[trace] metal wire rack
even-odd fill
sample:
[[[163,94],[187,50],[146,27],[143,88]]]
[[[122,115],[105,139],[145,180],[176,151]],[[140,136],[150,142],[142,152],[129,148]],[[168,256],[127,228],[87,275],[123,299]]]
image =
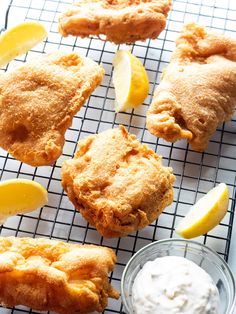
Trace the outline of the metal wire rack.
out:
[[[40,54],[58,50],[70,51],[74,50],[102,64],[106,71],[105,79],[74,118],[72,126],[67,132],[63,154],[53,166],[33,168],[16,160],[0,148],[0,180],[19,177],[35,180],[45,186],[49,193],[49,201],[48,205],[35,212],[10,218],[1,228],[1,236],[11,236],[48,237],[73,242],[97,244],[107,246],[115,250],[118,260],[115,271],[111,275],[110,279],[115,287],[120,291],[120,279],[124,268],[127,262],[135,252],[145,245],[155,240],[164,238],[177,237],[174,231],[176,224],[186,213],[191,205],[200,197],[219,182],[226,182],[230,190],[230,205],[227,215],[219,226],[205,236],[200,237],[196,240],[215,249],[227,262],[229,251],[235,205],[236,181],[236,114],[230,122],[218,128],[209,145],[208,149],[203,153],[193,152],[183,140],[172,144],[151,135],[145,128],[145,113],[151,101],[154,90],[160,79],[161,72],[167,65],[174,47],[174,41],[182,27],[183,23],[194,21],[227,34],[235,38],[236,34],[236,1],[207,0],[173,0],[173,10],[169,13],[167,26],[158,39],[139,42],[128,47],[124,45],[118,46],[100,40],[96,38],[82,39],[73,37],[63,38],[57,33],[57,25],[58,15],[71,4],[73,0],[11,0],[6,15],[4,29],[24,20],[39,20],[45,25],[49,33],[47,40],[0,71],[3,72],[17,64],[36,57]],[[63,160],[71,158],[76,150],[77,142],[90,134],[97,133],[109,128],[115,127],[120,124],[125,125],[130,132],[136,134],[138,138],[162,156],[164,165],[172,166],[177,179],[174,185],[175,195],[173,204],[167,208],[157,221],[140,231],[123,238],[115,239],[103,239],[75,210],[62,189],[60,182],[60,169]],[[112,59],[117,49],[130,49],[144,64],[150,80],[150,90],[148,98],[142,106],[126,113],[114,114],[114,89],[111,82],[112,64]],[[121,301],[110,300],[104,313],[123,313]],[[38,313],[22,306],[18,306],[12,309],[0,309],[0,313]]]

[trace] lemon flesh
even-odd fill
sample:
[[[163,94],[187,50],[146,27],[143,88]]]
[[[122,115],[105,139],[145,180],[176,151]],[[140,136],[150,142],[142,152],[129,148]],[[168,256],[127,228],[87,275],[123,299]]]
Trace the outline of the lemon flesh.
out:
[[[45,205],[48,201],[48,197],[47,190],[40,184],[34,181],[23,179],[13,179],[1,182],[0,183],[0,222],[2,223],[10,216],[16,215],[16,214],[29,212],[34,210]]]
[[[122,50],[118,50],[113,60],[114,71],[113,72],[113,82],[115,90],[115,108],[116,112],[125,111],[129,109],[134,108],[142,104],[148,94],[149,88],[149,82],[146,70],[140,60],[134,56],[128,51]]]
[[[47,35],[47,33],[43,25],[37,22],[24,22],[10,29],[3,33],[0,37],[0,67],[4,66],[16,57],[25,53],[43,40]]]
[[[227,212],[229,201],[229,191],[227,185],[224,183],[222,183],[217,186],[208,192],[205,196],[198,200],[196,204],[192,206],[190,210],[186,216],[181,221],[177,227],[176,232],[183,237],[188,239],[200,236],[207,233],[221,222]]]

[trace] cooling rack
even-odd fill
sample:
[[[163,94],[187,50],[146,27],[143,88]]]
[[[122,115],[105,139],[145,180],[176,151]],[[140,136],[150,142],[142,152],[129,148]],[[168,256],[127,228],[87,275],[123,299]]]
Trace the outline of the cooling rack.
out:
[[[160,79],[161,72],[167,65],[174,47],[174,41],[182,27],[183,23],[194,21],[235,38],[236,34],[236,1],[208,0],[177,0],[173,1],[173,8],[169,15],[167,26],[158,39],[141,42],[129,46],[123,45],[117,46],[96,38],[82,39],[73,37],[63,38],[57,32],[57,22],[59,14],[71,4],[73,0],[11,0],[7,9],[3,29],[26,20],[37,20],[42,22],[46,27],[49,33],[47,40],[23,56],[13,61],[5,68],[0,70],[3,72],[29,59],[36,58],[40,54],[59,50],[70,51],[74,50],[104,65],[106,74],[102,85],[96,89],[85,105],[74,118],[72,126],[67,132],[63,154],[53,166],[35,168],[19,162],[4,151],[0,149],[0,180],[4,180],[17,177],[31,179],[41,183],[49,190],[49,202],[47,206],[31,213],[10,218],[1,228],[1,236],[14,236],[45,237],[80,243],[91,243],[107,246],[114,249],[117,255],[117,265],[110,277],[113,285],[120,291],[120,280],[124,267],[133,254],[143,246],[155,240],[173,237],[178,237],[174,230],[177,223],[185,215],[189,208],[193,204],[211,188],[221,182],[227,183],[230,190],[230,204],[228,212],[221,224],[208,234],[196,239],[214,249],[227,261],[229,252],[235,205],[236,171],[236,114],[231,121],[219,127],[212,138],[208,148],[204,153],[198,153],[191,150],[184,140],[172,144],[151,135],[145,128],[145,117],[146,111],[152,99],[153,92]],[[63,161],[72,157],[76,149],[77,141],[89,135],[100,132],[106,129],[116,127],[120,124],[126,125],[127,129],[163,157],[163,164],[173,167],[176,181],[174,185],[175,200],[154,223],[142,230],[124,238],[114,239],[105,239],[77,213],[61,187],[60,178],[60,169]],[[112,69],[112,59],[117,49],[130,49],[144,64],[150,80],[150,91],[148,97],[142,106],[126,113],[114,114],[114,90],[111,79]],[[123,313],[121,301],[110,300],[104,313]],[[12,309],[6,309],[0,308],[0,313],[39,313],[22,306],[18,306]]]

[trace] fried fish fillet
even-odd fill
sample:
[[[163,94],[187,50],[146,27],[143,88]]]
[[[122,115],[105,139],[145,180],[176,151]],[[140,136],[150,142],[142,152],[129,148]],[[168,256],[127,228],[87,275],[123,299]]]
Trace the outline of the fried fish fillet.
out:
[[[230,120],[234,112],[236,97],[236,41],[221,34],[207,33],[205,29],[195,24],[188,24],[184,28],[176,42],[176,49],[174,52],[169,65],[163,75],[162,81],[156,89],[152,103],[147,113],[147,128],[151,133],[168,141],[173,142],[179,139],[187,139],[195,151],[203,151],[207,146],[210,138],[221,123]]]
[[[105,35],[107,40],[117,44],[124,43],[132,43],[138,40],[145,40],[149,38],[154,39],[164,30],[166,23],[167,15],[171,7],[172,1],[170,0],[80,0],[59,17],[59,31],[63,36],[74,35],[74,36],[87,37],[90,35]]]
[[[55,311],[62,314],[87,313],[94,311],[102,312],[107,304],[107,297],[118,298],[119,294],[110,284],[108,280],[108,273],[113,270],[116,259],[114,252],[110,249],[103,247],[92,245],[84,245],[72,244],[46,239],[17,238],[13,237],[0,237],[0,300],[1,304],[7,306],[24,305],[37,310],[48,310]]]
[[[70,127],[73,117],[96,87],[101,83],[104,73],[104,69],[93,61],[87,58],[82,57],[77,53],[69,53],[57,52],[39,57],[12,71],[4,74],[0,76],[0,146],[19,160],[33,166],[49,165],[55,162],[57,158],[61,155],[63,146],[65,141],[64,135],[66,130]]]
[[[161,163],[161,158],[145,145],[141,144],[134,135],[129,134],[123,126],[118,127],[120,128],[108,130],[97,135],[92,135],[79,142],[79,147],[73,159],[65,161],[62,166],[62,184],[70,199],[74,205],[91,225],[95,226],[100,233],[106,237],[113,237],[124,236],[130,233],[146,226],[155,220],[161,213],[165,207],[172,203],[173,199],[173,190],[172,185],[175,179],[171,168],[164,167]]]

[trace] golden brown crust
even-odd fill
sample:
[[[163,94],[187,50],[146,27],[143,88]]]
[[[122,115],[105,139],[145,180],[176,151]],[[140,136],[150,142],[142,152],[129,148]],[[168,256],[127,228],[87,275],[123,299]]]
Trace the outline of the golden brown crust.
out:
[[[48,310],[55,311],[61,314],[86,313],[94,311],[102,312],[107,304],[107,297],[118,298],[119,294],[114,290],[108,281],[108,273],[113,270],[116,259],[114,252],[110,249],[103,247],[91,245],[84,245],[72,244],[46,239],[17,238],[13,237],[0,238],[0,302],[6,306],[23,305],[30,307],[37,310]]]
[[[78,149],[73,159],[65,161],[62,166],[62,184],[73,204],[88,221],[105,237],[113,237],[124,236],[130,233],[146,226],[157,218],[161,213],[165,207],[172,203],[173,199],[173,192],[172,185],[175,179],[170,168],[162,167],[160,157],[145,145],[141,144],[134,135],[129,134],[123,126],[118,127],[120,128],[105,131],[97,135],[92,135],[79,142]]]
[[[0,146],[6,150],[17,159],[33,166],[48,165],[52,164],[61,154],[65,139],[64,138],[65,131],[70,127],[74,114],[78,111],[92,92],[101,83],[104,73],[104,69],[90,59],[82,57],[77,53],[69,53],[57,52],[51,54],[45,55],[27,63],[21,67],[0,76]]]
[[[81,0],[75,4],[60,16],[59,21],[59,31],[63,36],[74,35],[74,36],[87,37],[91,35],[105,35],[107,40],[117,44],[124,43],[132,43],[138,40],[145,40],[149,38],[156,39],[165,28],[167,15],[171,7],[172,0]]]
[[[234,111],[236,96],[236,40],[231,39],[220,34],[207,33],[205,29],[195,24],[189,24],[184,27],[183,31],[176,42],[176,49],[174,52],[169,65],[163,74],[163,78],[160,84],[156,89],[152,103],[147,114],[147,128],[151,133],[168,141],[174,142],[179,139],[187,139],[194,150],[203,151],[207,146],[210,138],[217,128],[222,122],[230,120]]]

